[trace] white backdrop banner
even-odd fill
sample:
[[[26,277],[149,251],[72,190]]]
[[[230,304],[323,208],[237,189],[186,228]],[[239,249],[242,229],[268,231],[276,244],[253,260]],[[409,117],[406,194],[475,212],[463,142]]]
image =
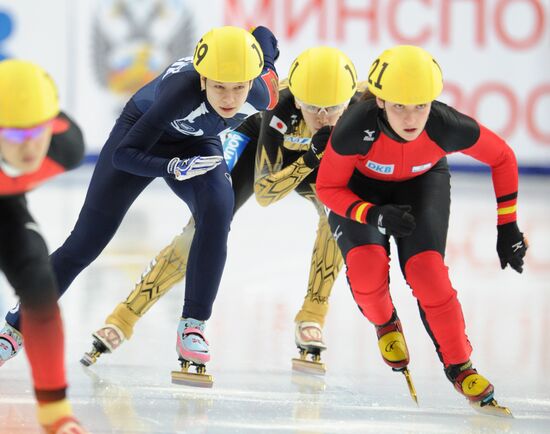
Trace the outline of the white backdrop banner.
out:
[[[521,165],[550,168],[550,0],[211,0],[199,2],[188,0],[27,0],[0,0],[0,56],[25,58],[36,61],[49,70],[59,85],[63,106],[84,127],[90,154],[98,152],[125,102],[134,91],[152,78],[173,60],[191,54],[198,38],[211,27],[229,24],[248,28],[259,24],[269,26],[279,39],[281,54],[277,66],[280,77],[285,77],[292,60],[304,49],[318,45],[335,46],[347,53],[356,65],[360,78],[365,80],[371,61],[386,48],[398,44],[419,44],[433,54],[444,71],[445,85],[441,100],[472,116],[504,137],[515,150]]]

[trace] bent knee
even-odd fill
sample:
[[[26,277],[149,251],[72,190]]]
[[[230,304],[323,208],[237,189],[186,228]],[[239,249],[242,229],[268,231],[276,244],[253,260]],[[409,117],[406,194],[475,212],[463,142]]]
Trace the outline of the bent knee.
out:
[[[370,244],[357,247],[350,250],[346,257],[347,275],[353,288],[360,289],[367,292],[371,289],[377,289],[388,280],[389,264],[389,259],[385,247],[378,245]]]
[[[448,269],[441,254],[435,251],[426,251],[411,257],[405,265],[405,275],[406,279],[413,291],[413,295],[420,300],[432,304],[441,304],[456,296],[456,292],[452,287],[448,273]]]
[[[234,207],[234,192],[230,186],[224,186],[216,185],[209,188],[202,194],[199,203],[195,210],[197,215],[196,220],[196,226],[200,225],[200,220],[211,220],[213,219],[219,222],[225,222],[229,223],[232,220]]]

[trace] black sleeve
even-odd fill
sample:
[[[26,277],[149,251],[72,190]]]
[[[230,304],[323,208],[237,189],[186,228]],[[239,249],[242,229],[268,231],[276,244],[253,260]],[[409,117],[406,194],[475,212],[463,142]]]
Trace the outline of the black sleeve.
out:
[[[83,134],[77,123],[62,111],[54,121],[54,127],[50,147],[47,156],[65,168],[65,170],[70,170],[78,166],[81,162],[84,156],[84,152],[85,148]]]
[[[361,101],[349,106],[337,123],[331,136],[331,144],[334,150],[341,155],[355,155],[359,154],[363,155],[367,154],[373,143],[380,136],[380,130],[378,126],[377,117],[378,111],[375,100],[371,100]]]
[[[276,164],[277,156],[282,153],[282,149],[285,133],[290,133],[295,126],[292,119],[299,119],[298,114],[298,110],[294,104],[294,99],[289,89],[285,89],[279,93],[279,103],[272,111],[264,112],[262,116],[261,128],[258,134],[258,147],[265,155],[271,163]],[[269,171],[261,174],[267,175]],[[274,171],[279,171],[281,167]]]
[[[433,101],[431,110],[426,127],[426,131],[429,137],[435,142],[444,150],[449,153],[461,151],[473,146],[477,141],[480,135],[480,128],[478,123],[472,118],[459,112],[453,108],[445,104],[438,101]]]

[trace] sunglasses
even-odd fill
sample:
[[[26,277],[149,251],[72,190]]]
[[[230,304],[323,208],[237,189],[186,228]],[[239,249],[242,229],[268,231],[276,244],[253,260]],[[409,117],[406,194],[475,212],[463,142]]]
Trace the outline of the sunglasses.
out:
[[[51,120],[32,128],[0,128],[0,136],[6,140],[12,142],[20,144],[28,140],[33,139],[39,137],[51,124]]]
[[[313,105],[306,104],[298,100],[296,100],[301,109],[309,113],[314,114],[320,115],[324,113],[329,116],[344,110],[348,102],[333,106],[325,107],[321,107]]]

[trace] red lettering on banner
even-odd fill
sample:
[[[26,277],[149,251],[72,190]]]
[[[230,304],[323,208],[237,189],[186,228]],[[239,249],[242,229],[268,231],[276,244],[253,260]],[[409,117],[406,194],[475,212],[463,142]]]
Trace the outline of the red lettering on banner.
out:
[[[509,114],[508,119],[504,127],[495,132],[501,136],[508,137],[512,135],[517,126],[519,115],[519,103],[513,91],[503,83],[489,82],[481,85],[474,91],[468,112],[471,113],[472,117],[477,118],[480,101],[486,96],[492,94],[496,94],[502,96],[507,101]]]
[[[274,28],[274,20],[275,14],[273,8],[275,2],[271,0],[259,0],[256,4],[256,10],[250,17],[246,15],[244,6],[242,5],[240,0],[225,0],[224,12],[225,11],[224,21],[226,25],[233,25],[246,28],[250,28],[260,25],[264,25],[273,30]]]
[[[428,39],[432,34],[431,30],[425,25],[424,30],[415,36],[407,36],[402,33],[397,23],[398,6],[402,6],[405,2],[398,0],[390,0],[388,8],[388,29],[391,36],[400,44],[407,44],[422,45],[426,43]],[[431,6],[432,0],[416,0],[426,5]]]
[[[474,11],[475,17],[474,21],[475,23],[475,40],[478,45],[481,46],[485,45],[486,41],[485,27],[485,17],[486,15],[485,0],[471,0],[475,7]],[[441,7],[440,26],[441,24],[440,32],[441,30],[440,41],[443,46],[448,46],[450,42],[451,18],[452,17],[451,4],[456,4],[457,0],[442,0]]]
[[[360,19],[371,22],[368,42],[378,42],[379,36],[379,0],[370,0],[371,8],[351,8],[346,6],[346,0],[337,0],[336,20],[337,24],[336,31],[336,37],[339,41],[343,41],[346,35],[344,29],[348,20],[351,19]]]
[[[319,13],[318,26],[318,38],[322,40],[326,39],[326,15],[325,0],[310,0],[308,4],[304,5],[300,13],[294,18],[292,16],[292,12],[294,1],[292,0],[285,0],[285,6],[284,10],[285,16],[284,22],[286,23],[286,35],[290,40],[294,37],[298,28],[304,25],[308,17],[315,12]]]
[[[550,98],[550,83],[546,83],[537,87],[529,94],[526,105],[527,128],[529,133],[535,140],[548,145],[550,144],[550,131],[545,132],[540,130],[536,123],[536,110],[539,99],[545,96]]]
[[[511,48],[519,50],[530,48],[540,40],[543,34],[544,26],[544,10],[539,0],[520,0],[521,4],[532,8],[535,18],[535,25],[531,27],[532,29],[531,34],[522,40],[514,39],[512,37],[505,29],[503,16],[507,7],[513,2],[518,0],[500,0],[497,4],[494,15],[495,21],[496,34],[505,44]]]
[[[544,42],[546,33],[546,10],[543,2],[539,0],[350,0],[286,0],[282,1],[266,0],[225,0],[224,16],[226,24],[250,27],[261,24],[268,26],[278,35],[290,40],[295,39],[304,27],[316,27],[316,40],[334,39],[338,42],[364,41],[355,29],[359,26],[364,26],[366,31],[366,42],[376,44],[382,39],[385,30],[391,40],[397,43],[424,45],[435,42],[444,48],[454,45],[465,46],[472,43],[477,49],[495,43],[509,49],[526,50]],[[531,14],[533,20],[521,19],[522,27],[517,29],[521,36],[510,32],[517,23],[513,16],[506,20],[507,15],[514,13],[511,9],[516,4],[526,15]],[[279,28],[275,28],[276,20]]]
[[[540,84],[528,93],[527,98],[524,103],[520,96],[507,83],[495,82],[485,82],[480,85],[470,94],[457,83],[445,81],[444,88],[440,99],[459,111],[479,120],[484,123],[479,117],[482,115],[480,107],[484,99],[490,96],[502,97],[505,101],[497,107],[499,111],[507,111],[508,115],[504,123],[497,131],[494,125],[486,125],[506,140],[515,134],[518,128],[523,128],[531,141],[544,145],[550,145],[550,129],[543,130],[541,125],[537,123],[536,111],[543,98],[547,98],[550,103],[550,82]],[[542,115],[537,119],[544,119]]]

